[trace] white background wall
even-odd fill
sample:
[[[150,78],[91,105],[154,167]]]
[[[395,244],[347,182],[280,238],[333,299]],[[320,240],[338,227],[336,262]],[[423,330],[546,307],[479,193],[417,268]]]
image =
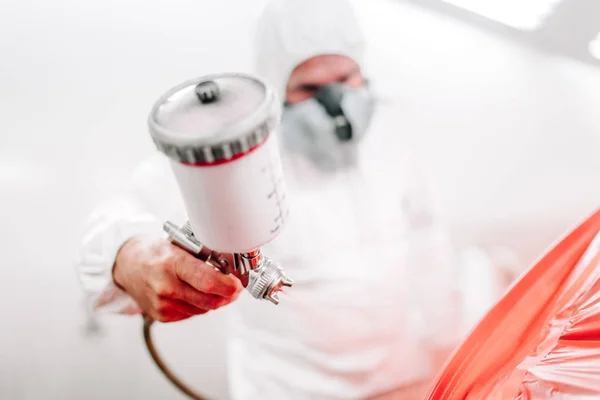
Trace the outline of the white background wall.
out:
[[[163,90],[184,79],[209,72],[250,69],[251,30],[263,0],[79,1],[0,0],[0,214],[2,319],[0,323],[0,397],[8,399],[182,399],[158,373],[144,351],[138,318],[112,317],[102,319],[103,335],[84,336],[84,312],[73,262],[82,220],[92,207],[118,189],[133,166],[153,150],[144,124],[150,105]],[[398,110],[397,131],[413,145],[436,179],[448,222],[458,242],[500,243],[515,246],[528,262],[553,239],[600,203],[600,70],[529,49],[400,2],[373,0],[358,3],[371,48],[369,72],[381,94],[394,102]],[[177,370],[218,399],[225,397],[222,327],[225,312],[158,329],[158,346]]]

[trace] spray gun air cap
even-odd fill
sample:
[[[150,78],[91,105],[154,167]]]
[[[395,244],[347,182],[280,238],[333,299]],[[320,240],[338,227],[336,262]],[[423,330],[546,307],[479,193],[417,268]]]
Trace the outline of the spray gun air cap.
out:
[[[175,161],[191,164],[206,164],[223,163],[239,157],[264,142],[277,125],[281,111],[274,93],[271,88],[254,76],[234,73],[229,73],[202,77],[185,82],[166,92],[155,104],[149,116],[149,128],[154,142],[159,150]]]

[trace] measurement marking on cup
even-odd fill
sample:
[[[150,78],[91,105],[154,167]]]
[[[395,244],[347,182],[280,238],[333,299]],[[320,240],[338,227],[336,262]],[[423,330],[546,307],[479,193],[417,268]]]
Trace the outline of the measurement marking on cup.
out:
[[[280,206],[285,200],[286,199],[286,195],[284,192],[284,194],[278,201],[277,199],[277,204]],[[289,211],[288,212],[289,214]]]
[[[274,220],[276,225],[274,229],[271,229],[271,233],[275,233],[280,229],[283,224],[289,213],[289,210],[283,210],[282,207],[283,206],[286,194],[281,195],[280,190],[283,185],[284,181],[282,176],[275,176],[274,170],[271,158],[268,158],[268,165],[262,168],[261,172],[268,172],[271,181],[273,185],[273,190],[267,195],[267,199],[270,200],[275,199],[276,206],[278,211],[277,215]]]
[[[268,194],[267,198],[270,200],[274,195],[278,193],[278,189],[283,182],[283,179],[280,178],[280,179],[274,182],[274,190]],[[284,196],[282,198],[277,200],[278,204],[285,198],[285,193]]]

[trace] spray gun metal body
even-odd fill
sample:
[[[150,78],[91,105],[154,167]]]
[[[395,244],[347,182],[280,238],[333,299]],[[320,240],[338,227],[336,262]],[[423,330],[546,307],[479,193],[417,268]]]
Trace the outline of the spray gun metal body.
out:
[[[237,277],[254,298],[268,300],[275,304],[279,303],[280,299],[278,293],[285,287],[292,287],[293,281],[284,272],[282,268],[272,260],[264,256],[259,249],[246,253],[224,253],[216,252],[202,245],[195,237],[188,221],[181,228],[171,222],[167,221],[163,227],[172,243],[185,250],[197,258],[207,263],[225,274],[230,274]]]

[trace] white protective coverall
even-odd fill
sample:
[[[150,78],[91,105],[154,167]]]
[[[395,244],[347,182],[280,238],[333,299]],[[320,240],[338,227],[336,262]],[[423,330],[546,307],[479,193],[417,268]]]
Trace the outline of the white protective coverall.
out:
[[[281,150],[290,206],[290,218],[281,235],[263,249],[265,254],[279,262],[295,283],[278,306],[255,300],[245,292],[232,306],[228,338],[229,379],[232,399],[350,399],[367,398],[429,377],[433,374],[429,350],[445,340],[455,340],[459,323],[454,258],[445,233],[437,223],[430,191],[423,175],[418,172],[394,127],[394,110],[389,106],[378,106],[369,129],[360,145],[358,167],[324,175],[306,157]],[[129,190],[92,214],[84,237],[79,269],[84,286],[93,297],[97,309],[126,313],[140,313],[136,303],[113,284],[111,271],[118,249],[130,237],[141,234],[161,235],[163,221],[186,222],[185,210],[167,159],[161,154],[156,154],[136,169]],[[284,0],[270,3],[259,22],[257,41],[257,73],[267,80],[283,95],[288,76],[297,64],[318,54],[342,54],[362,63],[364,40],[352,10],[345,2],[336,0]]]

